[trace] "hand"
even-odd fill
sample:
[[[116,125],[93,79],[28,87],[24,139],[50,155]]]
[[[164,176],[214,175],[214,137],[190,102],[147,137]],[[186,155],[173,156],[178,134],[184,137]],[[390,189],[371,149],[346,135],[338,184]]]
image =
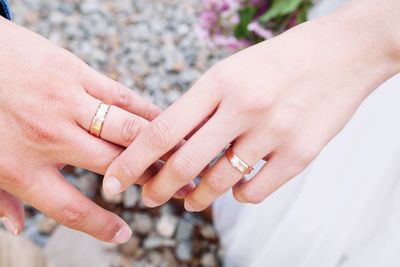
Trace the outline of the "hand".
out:
[[[393,26],[380,24],[379,32],[374,32],[376,14],[371,14],[369,6],[353,4],[331,16],[301,25],[278,37],[245,50],[219,63],[210,70],[179,100],[154,120],[141,132],[127,150],[118,157],[107,170],[104,184],[106,189],[110,180],[119,185],[118,192],[135,182],[151,164],[189,134],[193,133],[187,142],[169,158],[162,170],[144,185],[143,196],[145,203],[151,207],[163,204],[183,185],[194,179],[224,148],[231,144],[235,154],[250,166],[263,159],[268,162],[255,177],[249,181],[243,180],[243,174],[231,165],[227,158],[223,157],[203,175],[200,183],[184,202],[188,211],[202,211],[219,196],[233,187],[234,196],[239,202],[259,203],[290,179],[300,173],[318,154],[325,145],[341,130],[366,96],[381,83],[396,73],[400,67],[394,55],[393,34],[389,37]],[[391,6],[399,4],[392,1]],[[382,38],[370,38],[377,35]]]
[[[14,209],[9,206],[1,207],[0,215],[8,216],[8,228],[13,229],[15,234],[21,231],[23,221],[20,209],[20,202],[12,194],[35,207],[64,225],[87,233],[101,240],[119,243],[128,241],[131,231],[124,221],[117,216],[99,207],[82,195],[62,177],[59,171],[66,164],[80,167],[99,173],[104,173],[107,167],[122,151],[122,147],[130,144],[140,130],[159,113],[159,109],[148,103],[120,84],[96,72],[72,54],[60,48],[41,37],[0,17],[1,34],[0,39],[0,138],[0,187],[8,192],[0,191],[0,206],[5,203],[13,203]],[[100,139],[88,134],[92,119],[101,101],[113,104],[106,118]],[[147,177],[154,175],[149,172]]]

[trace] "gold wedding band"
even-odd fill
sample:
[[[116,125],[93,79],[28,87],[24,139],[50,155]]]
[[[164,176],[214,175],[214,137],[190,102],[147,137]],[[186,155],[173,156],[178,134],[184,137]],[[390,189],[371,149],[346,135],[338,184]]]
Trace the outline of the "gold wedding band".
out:
[[[230,162],[232,166],[241,172],[245,175],[251,174],[250,173],[255,169],[247,164],[236,155],[233,151],[232,147],[230,147],[226,150],[225,155]]]
[[[95,115],[93,118],[91,126],[89,132],[90,134],[95,136],[96,137],[100,137],[100,136],[103,126],[105,119],[110,108],[110,105],[106,104],[102,102],[99,106]]]

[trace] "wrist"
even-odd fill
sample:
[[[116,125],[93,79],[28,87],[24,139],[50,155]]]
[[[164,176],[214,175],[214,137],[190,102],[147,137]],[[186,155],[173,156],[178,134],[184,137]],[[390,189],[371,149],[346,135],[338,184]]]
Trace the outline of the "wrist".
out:
[[[378,3],[376,0],[358,0],[350,3],[334,15],[341,18],[344,27],[349,34],[354,36],[355,45],[364,53],[364,58],[386,70],[387,79],[394,75],[400,71],[400,33],[398,29],[400,28],[400,1],[396,0],[386,0]]]

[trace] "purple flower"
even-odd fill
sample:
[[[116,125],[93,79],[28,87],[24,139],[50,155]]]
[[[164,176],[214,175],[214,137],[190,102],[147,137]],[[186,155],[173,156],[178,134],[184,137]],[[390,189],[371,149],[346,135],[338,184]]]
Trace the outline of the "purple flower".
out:
[[[248,26],[248,30],[255,33],[258,36],[266,40],[271,38],[274,36],[272,32],[266,29],[257,22],[259,21],[252,21]]]

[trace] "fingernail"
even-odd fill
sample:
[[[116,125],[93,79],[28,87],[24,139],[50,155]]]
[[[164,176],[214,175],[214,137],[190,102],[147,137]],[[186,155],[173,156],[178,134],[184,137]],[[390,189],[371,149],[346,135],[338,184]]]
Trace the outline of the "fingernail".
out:
[[[151,199],[146,197],[143,197],[143,202],[147,207],[152,208],[159,206],[160,205]]]
[[[124,225],[115,235],[111,242],[120,244],[125,243],[129,240],[132,234],[132,231],[128,225]]]
[[[197,212],[197,210],[193,208],[189,202],[187,201],[185,201],[184,204],[185,209],[189,212]]]
[[[104,191],[109,194],[116,194],[120,192],[122,188],[122,184],[121,183],[116,177],[112,176],[105,178],[104,185]]]
[[[11,219],[7,217],[3,217],[2,220],[3,223],[7,230],[14,235],[17,235],[18,234],[18,230],[16,225]]]

